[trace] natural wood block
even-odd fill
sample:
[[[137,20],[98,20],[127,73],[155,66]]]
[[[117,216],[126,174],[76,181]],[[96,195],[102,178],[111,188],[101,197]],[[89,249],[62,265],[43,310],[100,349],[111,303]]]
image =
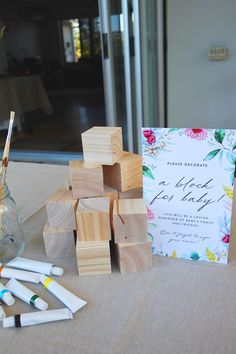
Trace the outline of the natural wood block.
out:
[[[152,243],[153,242],[149,241],[144,243],[123,243],[115,244],[117,260],[121,273],[136,272],[152,269]]]
[[[78,241],[88,241],[111,240],[111,232],[109,212],[109,208],[110,202],[109,198],[102,198],[98,197],[96,198],[92,198],[80,199],[78,205],[76,213],[77,226],[78,232]]]
[[[139,155],[127,152],[123,152],[123,154],[117,163],[112,166],[103,166],[104,182],[105,184],[118,190],[122,192],[129,190],[129,189],[142,188],[142,178],[143,180],[142,171],[142,157]]]
[[[111,265],[110,252],[109,241],[99,241],[83,242],[77,241],[76,248],[77,260],[79,275],[86,275],[107,274],[111,274]]]
[[[119,199],[132,199],[143,198],[143,189],[141,188],[137,188],[135,189],[131,189],[124,192],[119,192]]]
[[[75,247],[75,231],[58,229],[50,227],[46,223],[43,233],[45,249],[47,256],[51,258],[68,257],[74,257],[76,256]]]
[[[72,185],[72,194],[74,199],[77,199],[97,196],[102,194],[104,192],[103,175],[102,165],[97,164],[93,163],[87,163],[82,160],[76,160],[72,161],[69,161],[70,173]]]
[[[109,210],[111,226],[113,225],[113,206],[114,200],[118,199],[119,195],[117,190],[108,186],[104,185],[104,191],[102,195],[99,197],[104,197],[109,198],[110,202],[110,206]]]
[[[119,127],[94,127],[81,134],[82,140],[84,159],[87,162],[99,163],[101,164],[112,165],[118,161],[122,154],[123,150],[122,129]]]
[[[65,177],[65,189],[68,190],[72,190],[71,179],[69,175],[68,175],[66,176]]]
[[[120,243],[127,242],[125,243],[140,242],[146,242],[148,233],[147,230],[147,209],[145,203],[143,199],[120,199],[114,201],[113,210],[113,217],[114,237],[115,243]]]
[[[48,219],[48,223],[50,227],[65,229],[72,230],[76,230],[76,225],[75,212],[77,205],[77,200],[73,200],[72,196],[72,192],[69,190],[59,190],[57,193],[50,197],[46,203],[46,207]]]

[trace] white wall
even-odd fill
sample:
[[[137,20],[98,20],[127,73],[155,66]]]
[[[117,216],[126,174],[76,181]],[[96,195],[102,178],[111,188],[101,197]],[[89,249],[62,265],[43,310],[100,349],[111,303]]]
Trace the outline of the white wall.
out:
[[[236,0],[167,0],[168,60],[168,126],[175,127],[236,128]],[[230,56],[227,61],[214,62],[208,61],[208,50],[210,46],[219,46],[226,46],[229,50]]]

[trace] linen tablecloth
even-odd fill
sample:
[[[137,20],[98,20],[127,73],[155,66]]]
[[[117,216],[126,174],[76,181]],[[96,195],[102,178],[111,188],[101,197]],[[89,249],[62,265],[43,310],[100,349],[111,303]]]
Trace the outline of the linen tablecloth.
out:
[[[0,120],[4,120],[9,119],[9,114],[10,110],[14,110],[18,116],[37,109],[41,109],[49,114],[52,112],[52,107],[49,100],[41,80],[39,76],[25,76],[21,77],[14,77],[0,80]]]
[[[53,354],[77,353],[88,354],[147,354],[151,353],[166,354],[236,354],[236,281],[235,242],[234,237],[231,246],[231,262],[227,265],[201,263],[153,256],[153,270],[146,272],[121,275],[114,265],[112,275],[78,277],[75,259],[54,259],[55,264],[65,267],[65,276],[58,278],[59,282],[88,302],[86,306],[75,314],[73,320],[16,329],[0,329],[0,343],[1,353],[8,354],[16,353]],[[24,225],[26,244],[24,256],[46,261],[42,232],[46,218],[45,208],[37,209],[42,204],[41,196],[47,196],[51,184],[51,192],[55,191],[55,184],[61,186],[63,170],[67,173],[67,167],[16,163],[9,172],[9,183],[13,191],[16,185],[21,187],[17,194],[18,203],[23,210],[28,210],[28,215],[32,214],[28,208],[31,190],[35,193],[31,204],[37,211],[27,219]],[[51,309],[64,307],[62,303],[40,285],[25,283],[49,303]],[[16,305],[6,308],[7,315],[32,311],[28,305],[16,299]],[[27,168],[28,173],[16,175],[17,171]],[[34,199],[37,193],[40,201],[37,206]],[[42,178],[40,183],[38,176],[40,169]],[[56,173],[52,180],[53,168]],[[233,222],[234,230],[236,221],[234,217]],[[48,176],[49,183],[44,186]]]

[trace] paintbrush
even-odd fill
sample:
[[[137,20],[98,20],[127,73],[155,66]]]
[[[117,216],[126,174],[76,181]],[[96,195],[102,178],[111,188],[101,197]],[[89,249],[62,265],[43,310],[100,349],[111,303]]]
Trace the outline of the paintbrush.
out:
[[[0,184],[2,185],[5,183],[7,167],[8,167],[8,161],[9,157],[10,145],[12,133],[14,121],[15,116],[15,112],[11,110],[10,115],[10,119],[9,123],[8,132],[5,144],[2,160],[2,167],[0,172],[1,180]]]

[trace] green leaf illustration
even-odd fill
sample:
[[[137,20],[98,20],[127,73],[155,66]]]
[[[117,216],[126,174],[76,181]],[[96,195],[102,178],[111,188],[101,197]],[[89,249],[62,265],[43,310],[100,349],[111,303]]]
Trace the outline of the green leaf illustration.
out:
[[[214,135],[217,142],[222,143],[224,139],[225,135],[225,131],[222,129],[218,129],[217,131],[216,129]]]
[[[172,133],[177,131],[181,129],[179,128],[172,128],[168,130],[168,133]]]
[[[210,249],[206,247],[206,255],[208,259],[209,260],[213,262],[217,262],[218,261],[217,257],[214,253],[214,252],[210,250]]]
[[[223,150],[219,153],[218,157],[219,155],[219,159],[220,163],[222,162],[223,154]]]
[[[222,149],[218,149],[211,151],[204,159],[204,161],[207,161],[213,159],[221,150]]]
[[[157,225],[154,223],[148,223],[148,229],[152,229],[157,228]]]
[[[230,176],[231,185],[233,186],[234,184],[235,173],[233,172]]]
[[[236,148],[236,140],[233,144],[232,149],[235,150]]]
[[[227,151],[227,158],[230,163],[234,165],[235,165],[235,157],[233,153]]]
[[[223,169],[226,171],[229,172],[234,172],[235,170],[235,166],[232,166],[228,168]]]
[[[151,241],[153,241],[153,236],[149,231],[148,233],[148,239]]]
[[[155,180],[155,177],[154,177],[152,172],[150,168],[146,166],[143,166],[143,175],[152,179]]]

